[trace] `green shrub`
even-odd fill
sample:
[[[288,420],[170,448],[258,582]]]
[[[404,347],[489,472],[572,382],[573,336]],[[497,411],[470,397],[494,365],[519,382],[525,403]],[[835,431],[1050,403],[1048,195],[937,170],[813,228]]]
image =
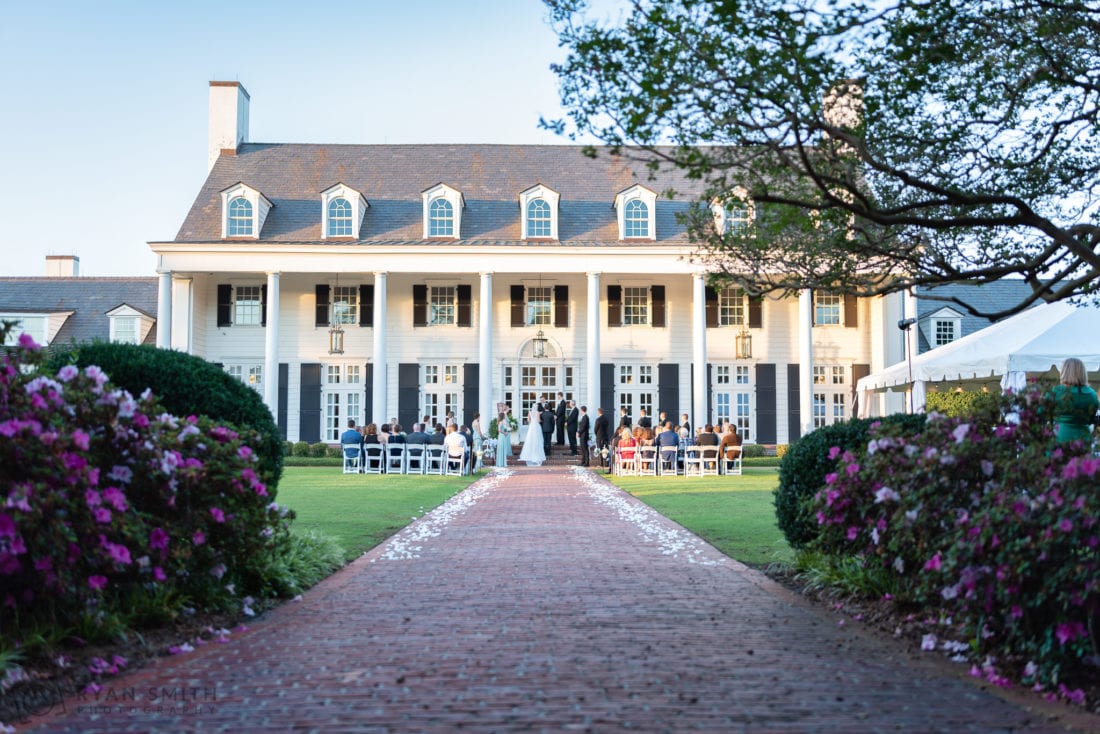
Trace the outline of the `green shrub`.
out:
[[[309,456],[316,458],[323,458],[327,456],[328,445],[324,443],[317,443],[309,446]]]
[[[343,456],[343,449],[339,446],[326,446],[325,458],[339,458]]]
[[[499,435],[498,428],[498,420],[495,418],[490,421],[488,432],[488,436],[493,439],[497,439]]]
[[[293,596],[304,591],[330,575],[344,565],[345,551],[336,540],[316,531],[311,531],[304,533],[291,533],[288,542],[281,547],[279,552],[271,557],[271,562],[266,575],[273,587],[272,591],[283,597]]]
[[[776,457],[782,459],[786,455],[789,450],[790,446],[789,444],[777,444],[776,449]]]
[[[294,444],[294,450],[293,455],[297,457],[306,457],[311,456],[309,443],[305,441],[299,441]]]
[[[743,458],[758,458],[766,455],[766,450],[764,446],[760,444],[744,444],[742,447],[742,454]]]
[[[252,447],[259,459],[258,467],[261,479],[273,491],[282,473],[284,445],[280,431],[259,394],[212,363],[198,357],[174,350],[159,349],[154,346],[94,342],[63,350],[55,351],[44,368],[53,375],[65,364],[74,364],[81,369],[94,364],[109,375],[112,383],[138,397],[149,389],[167,412],[182,417],[193,415],[209,417],[216,422],[260,433],[260,444]]]
[[[791,445],[780,463],[778,487],[775,491],[775,500],[777,523],[790,545],[797,549],[803,548],[818,536],[818,523],[809,505],[814,495],[825,483],[825,476],[836,469],[836,459],[829,456],[831,448],[838,447],[843,451],[864,447],[868,440],[868,428],[876,422],[899,426],[916,434],[922,430],[925,420],[924,414],[896,414],[879,419],[854,419],[816,429]]]
[[[981,392],[951,391],[949,392],[929,392],[926,397],[926,413],[936,412],[952,418],[978,417],[985,422],[996,416],[999,411],[999,396],[993,393]]]

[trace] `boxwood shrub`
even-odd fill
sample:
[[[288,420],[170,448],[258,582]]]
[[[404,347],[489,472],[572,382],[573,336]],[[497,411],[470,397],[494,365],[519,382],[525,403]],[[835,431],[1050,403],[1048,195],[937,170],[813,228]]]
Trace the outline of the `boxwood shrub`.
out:
[[[836,459],[829,459],[830,449],[835,446],[843,451],[864,447],[869,439],[868,428],[875,422],[897,424],[917,434],[924,428],[925,414],[894,414],[883,418],[851,420],[826,426],[815,430],[791,444],[780,462],[778,486],[774,493],[778,526],[792,547],[803,548],[818,536],[818,524],[814,512],[810,506],[812,498],[825,483],[825,475],[836,469]]]
[[[270,488],[276,485],[282,473],[284,445],[280,432],[267,407],[258,393],[230,375],[218,366],[201,358],[174,350],[159,349],[150,345],[135,345],[99,342],[93,342],[62,350],[55,350],[45,368],[53,374],[66,364],[73,364],[80,368],[96,365],[109,375],[113,384],[138,397],[149,388],[166,411],[182,417],[193,415],[206,416],[217,422],[257,431],[261,437],[260,445],[252,447],[259,458],[258,469],[263,480]]]

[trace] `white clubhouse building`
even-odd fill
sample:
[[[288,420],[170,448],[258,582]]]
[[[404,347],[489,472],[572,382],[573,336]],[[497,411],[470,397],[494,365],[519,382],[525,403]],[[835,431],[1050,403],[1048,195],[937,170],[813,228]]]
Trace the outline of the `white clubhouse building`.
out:
[[[248,142],[248,93],[238,82],[210,82],[210,173],[173,241],[149,243],[159,258],[157,346],[177,348],[220,364],[260,391],[289,440],[336,441],[348,418],[381,423],[394,416],[405,428],[425,414],[441,420],[450,411],[467,424],[478,411],[488,420],[502,401],[520,418],[540,395],[561,392],[589,408],[602,407],[616,424],[621,406],[636,420],[640,408],[676,419],[686,412],[694,426],[729,417],[750,442],[784,445],[814,427],[853,416],[855,380],[904,358],[902,297],[859,299],[808,291],[798,298],[752,300],[734,288],[715,290],[675,214],[685,210],[698,185],[665,171],[652,180],[644,166],[605,152],[591,160],[576,146],[510,145],[320,145]],[[716,210],[717,226],[739,226],[747,209]],[[659,195],[671,186],[682,193],[676,200]]]

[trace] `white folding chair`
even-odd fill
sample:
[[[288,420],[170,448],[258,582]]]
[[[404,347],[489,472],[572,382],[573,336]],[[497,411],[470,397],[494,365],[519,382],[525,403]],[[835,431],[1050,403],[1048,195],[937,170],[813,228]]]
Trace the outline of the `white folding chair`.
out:
[[[450,476],[463,476],[465,473],[466,462],[467,460],[465,450],[463,452],[456,454],[447,453],[446,457],[444,474]]]
[[[729,458],[728,455],[723,455],[722,460],[724,474],[729,476],[742,474],[742,456],[741,452],[738,452],[735,458]]]
[[[444,447],[437,445],[427,445],[426,451],[425,473],[443,475],[445,462],[444,460],[445,454]]]
[[[405,451],[406,473],[411,474],[422,474],[425,472],[426,460],[425,444],[408,444]]]
[[[387,444],[386,449],[386,472],[392,474],[402,474],[406,472],[405,463],[405,444]]]
[[[702,453],[703,447],[695,445],[684,447],[684,476],[703,476],[703,464]]]
[[[702,476],[718,476],[719,472],[719,450],[717,446],[703,446],[701,454]]]
[[[378,444],[369,444],[364,446],[363,453],[363,472],[366,474],[381,474],[384,470],[384,449],[382,445]]]
[[[657,476],[657,466],[658,462],[657,453],[657,447],[653,446],[642,446],[637,449],[637,472],[639,476]]]
[[[616,474],[620,476],[633,476],[637,474],[637,447],[629,447],[629,455],[624,457],[623,450],[616,448]]]
[[[666,446],[660,448],[658,467],[659,474],[663,476],[666,475],[674,476],[678,474],[678,451],[677,447]]]
[[[362,447],[358,444],[349,444],[341,444],[343,456],[343,474],[354,473],[361,473]]]

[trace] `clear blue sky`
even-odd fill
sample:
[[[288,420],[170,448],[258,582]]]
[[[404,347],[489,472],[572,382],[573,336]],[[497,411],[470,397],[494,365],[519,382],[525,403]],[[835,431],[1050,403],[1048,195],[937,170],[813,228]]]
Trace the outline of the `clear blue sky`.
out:
[[[145,242],[173,239],[206,175],[208,81],[239,80],[250,93],[250,140],[260,142],[419,143],[451,142],[568,143],[537,127],[539,116],[560,117],[556,78],[547,67],[563,57],[540,0],[387,1],[383,0],[248,3],[42,0],[4,4],[0,25],[0,275],[44,275],[45,255],[79,255],[82,275],[154,275],[155,260]]]

